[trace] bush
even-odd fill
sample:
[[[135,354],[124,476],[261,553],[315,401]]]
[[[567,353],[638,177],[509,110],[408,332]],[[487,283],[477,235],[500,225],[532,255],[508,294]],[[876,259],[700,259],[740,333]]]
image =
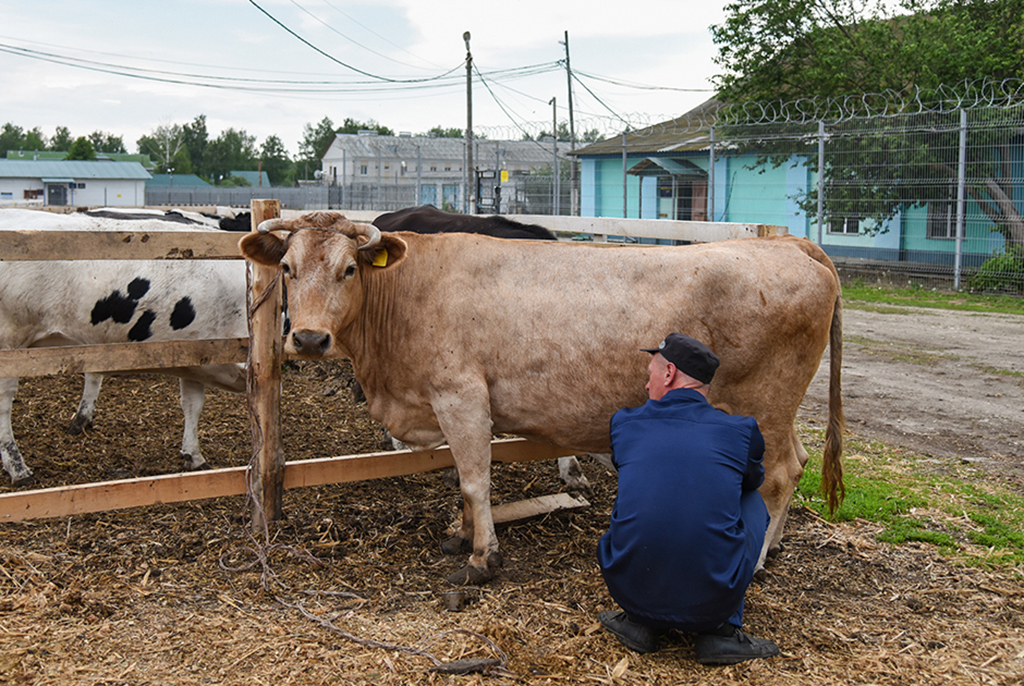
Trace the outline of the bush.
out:
[[[975,274],[971,275],[968,280],[968,287],[973,290],[997,292],[1024,293],[1024,248],[1017,246],[1013,246],[994,255],[980,266]]]

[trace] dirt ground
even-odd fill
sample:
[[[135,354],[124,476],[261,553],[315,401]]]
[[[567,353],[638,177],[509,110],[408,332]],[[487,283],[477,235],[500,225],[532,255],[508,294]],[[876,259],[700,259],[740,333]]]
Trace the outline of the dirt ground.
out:
[[[285,494],[286,520],[273,528],[269,548],[248,538],[243,498],[230,498],[33,522],[0,524],[0,684],[697,684],[1017,684],[1024,680],[1024,583],[1014,570],[963,568],[943,559],[930,545],[882,545],[869,522],[830,524],[795,502],[780,555],[747,594],[746,629],[780,644],[782,657],[725,668],[700,667],[692,659],[692,637],[673,633],[655,655],[638,656],[601,631],[594,615],[612,606],[593,556],[615,498],[615,476],[587,460],[591,507],[506,526],[498,531],[506,562],[497,581],[471,591],[461,612],[446,610],[444,577],[465,561],[444,556],[438,548],[458,510],[458,495],[436,474],[299,490]],[[911,310],[872,311],[849,308],[846,313],[845,397],[850,433],[910,448],[939,460],[970,461],[984,477],[1022,485],[1022,377],[1001,372],[1024,372],[1018,341],[1024,340],[1024,318]],[[40,487],[176,471],[181,428],[175,381],[149,376],[107,379],[93,432],[73,438],[61,429],[74,412],[80,380],[73,377],[24,379],[14,411],[14,429]],[[289,460],[385,449],[384,435],[347,391],[351,376],[346,364],[298,364],[286,368],[284,386],[285,438]],[[205,457],[218,468],[248,461],[249,424],[240,397],[212,392],[203,415],[201,436]],[[507,502],[562,490],[553,462],[494,466],[494,502]],[[452,675],[430,670],[466,657],[498,660],[486,674]],[[800,419],[813,426],[824,417],[824,387],[819,377],[807,397]]]
[[[1024,483],[1024,315],[969,313],[909,307],[888,307],[864,309],[854,304],[844,309],[843,399],[849,429],[862,436],[940,459],[967,460],[979,468],[1011,476]],[[801,416],[805,418],[824,417],[827,395],[827,365],[822,365],[804,400]]]

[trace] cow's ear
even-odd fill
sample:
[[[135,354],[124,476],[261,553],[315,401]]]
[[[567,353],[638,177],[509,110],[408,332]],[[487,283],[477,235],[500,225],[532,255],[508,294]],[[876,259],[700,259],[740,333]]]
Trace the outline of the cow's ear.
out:
[[[385,233],[381,236],[381,241],[374,247],[359,253],[360,259],[375,268],[392,268],[404,260],[407,250],[407,243],[397,236]]]
[[[284,241],[276,234],[267,234],[249,233],[239,241],[239,247],[243,256],[250,261],[267,266],[275,266],[279,264],[287,249]]]

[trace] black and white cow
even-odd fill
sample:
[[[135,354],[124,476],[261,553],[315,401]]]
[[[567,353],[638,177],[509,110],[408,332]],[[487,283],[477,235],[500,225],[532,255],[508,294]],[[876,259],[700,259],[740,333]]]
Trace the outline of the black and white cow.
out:
[[[64,345],[240,337],[247,336],[245,312],[245,265],[239,261],[209,261],[201,260],[147,261],[118,260],[114,261],[24,261],[0,262],[0,349]],[[154,231],[188,228],[202,231],[219,230],[219,219],[191,212],[107,208],[91,212],[60,214],[34,210],[0,209],[0,229]],[[198,422],[208,385],[237,393],[246,390],[243,365],[208,365],[200,367],[163,370],[180,378],[181,404],[185,419],[181,453],[193,470],[205,466],[198,439]],[[11,426],[11,414],[18,378],[0,378],[0,459],[15,486],[31,482],[32,472],[20,454]],[[70,429],[75,432],[91,425],[103,375],[86,374],[82,399]]]

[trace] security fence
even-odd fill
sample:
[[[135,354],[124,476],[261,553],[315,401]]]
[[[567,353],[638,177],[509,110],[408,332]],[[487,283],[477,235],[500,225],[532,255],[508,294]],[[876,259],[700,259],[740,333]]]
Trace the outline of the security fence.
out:
[[[911,97],[896,93],[841,100],[723,106],[719,102],[682,118],[609,140],[583,184],[582,208],[600,216],[632,216],[779,224],[822,245],[844,273],[902,283],[1024,294],[1024,83],[1012,82],[970,84]]]

